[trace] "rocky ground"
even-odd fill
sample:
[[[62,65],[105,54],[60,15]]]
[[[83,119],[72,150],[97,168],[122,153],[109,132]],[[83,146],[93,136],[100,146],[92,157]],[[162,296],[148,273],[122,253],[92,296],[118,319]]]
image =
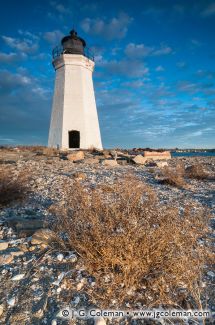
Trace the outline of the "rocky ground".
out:
[[[80,308],[89,307],[91,302],[84,292],[84,285],[87,283],[93,287],[93,279],[87,277],[84,270],[79,262],[79,257],[73,251],[64,251],[58,247],[49,247],[49,243],[52,233],[47,230],[38,230],[43,227],[47,228],[47,224],[52,218],[48,208],[57,201],[64,199],[64,182],[78,180],[87,186],[95,186],[100,183],[112,183],[116,178],[120,178],[131,173],[152,186],[156,191],[161,202],[165,204],[182,207],[193,200],[197,206],[202,205],[210,209],[214,213],[215,202],[214,198],[215,188],[215,183],[213,179],[201,180],[191,179],[187,180],[188,186],[184,189],[161,184],[154,176],[159,174],[166,163],[170,166],[175,166],[178,161],[182,161],[187,166],[201,163],[211,176],[215,174],[215,157],[174,158],[166,161],[155,162],[142,160],[126,153],[108,152],[102,154],[85,152],[68,155],[64,153],[60,154],[33,152],[26,150],[0,150],[0,162],[2,166],[10,165],[15,172],[24,170],[29,176],[29,186],[27,198],[22,202],[14,202],[2,208],[0,214],[0,324],[87,324],[82,320],[75,320],[69,321],[58,318],[60,310],[66,306],[73,308]],[[210,285],[208,302],[210,309],[214,310],[212,290]],[[211,284],[215,277],[215,273],[209,270],[206,277],[206,281]],[[127,324],[143,324],[140,322],[128,320]],[[94,320],[87,320],[88,324],[93,324]],[[103,324],[101,318],[97,323]],[[126,324],[125,320],[120,324]]]

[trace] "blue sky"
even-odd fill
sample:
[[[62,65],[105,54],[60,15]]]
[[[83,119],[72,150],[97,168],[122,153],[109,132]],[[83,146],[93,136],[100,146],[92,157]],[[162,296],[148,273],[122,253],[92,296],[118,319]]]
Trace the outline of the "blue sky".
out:
[[[63,35],[67,35],[74,25],[80,36],[84,38],[95,55],[96,68],[94,74],[94,83],[102,137],[104,147],[203,147],[208,148],[215,147],[215,113],[215,44],[214,40],[215,22],[215,0],[197,0],[165,0],[155,1],[141,0],[93,1],[78,0],[52,1],[8,0],[2,4],[0,22],[0,144],[47,144],[48,133],[55,74],[52,64],[51,52],[53,47],[59,43]]]

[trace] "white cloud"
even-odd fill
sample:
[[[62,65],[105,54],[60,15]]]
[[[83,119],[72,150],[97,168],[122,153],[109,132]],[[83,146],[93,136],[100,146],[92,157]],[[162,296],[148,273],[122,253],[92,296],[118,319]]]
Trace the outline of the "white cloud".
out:
[[[130,43],[126,46],[125,50],[125,54],[130,57],[142,57],[150,55],[154,49],[155,48],[145,46],[144,44],[138,44]]]
[[[28,31],[24,31],[20,29],[19,28],[18,32],[20,35],[30,38],[30,39],[39,40],[39,36],[32,33]]]
[[[50,3],[53,8],[58,12],[61,14],[70,13],[71,11],[70,9],[61,3],[59,3],[55,1],[51,1]]]
[[[27,56],[25,53],[17,54],[19,53],[10,52],[12,53],[6,53],[0,52],[0,62],[5,63],[11,63],[17,61],[22,60],[28,57]]]
[[[142,43],[140,44],[130,43],[126,46],[125,50],[125,54],[129,57],[138,58],[150,56],[154,56],[167,55],[173,52],[172,48],[171,47],[162,45],[160,48],[151,47],[147,46]]]
[[[124,86],[134,88],[140,88],[144,86],[144,84],[143,80],[139,79],[138,80],[128,81],[121,84]]]
[[[197,47],[199,47],[203,44],[201,42],[195,39],[191,39],[191,42],[192,46]]]
[[[113,18],[108,21],[105,20],[100,18],[94,19],[89,18],[85,18],[81,23],[81,27],[84,31],[86,33],[94,35],[98,35],[104,37],[109,40],[116,39],[120,39],[125,37],[128,29],[129,24],[132,22],[133,18],[132,18],[125,13],[122,13],[118,15],[118,17]]]
[[[215,2],[214,2],[210,4],[202,11],[202,16],[206,16],[204,17],[215,15]]]
[[[44,34],[44,39],[50,43],[52,45],[58,45],[58,42],[59,44],[64,35],[60,30],[53,30],[55,31],[47,32]]]
[[[165,55],[169,54],[173,52],[172,48],[168,46],[162,46],[161,48],[154,51],[153,54],[155,56]]]
[[[126,59],[119,61],[115,60],[109,61],[104,61],[100,63],[100,67],[101,65],[107,71],[113,74],[115,74],[130,77],[141,77],[147,75],[149,71],[148,67],[146,67],[144,63],[140,61],[136,60],[127,60]]]
[[[6,36],[3,35],[2,38],[4,41],[9,47],[17,50],[24,53],[31,53],[35,52],[38,48],[38,42],[34,40],[25,38],[23,40]]]
[[[1,82],[1,92],[12,92],[13,90],[24,86],[33,84],[33,82],[32,78],[28,76],[21,73],[12,73],[6,70],[0,70]]]
[[[15,139],[9,138],[0,137],[0,143],[4,143],[3,144],[6,142],[7,143],[11,143],[15,142]]]
[[[160,66],[157,66],[155,70],[158,72],[161,72],[165,70],[163,66],[159,65]]]
[[[187,67],[187,63],[182,61],[178,62],[176,63],[178,64],[176,64],[178,68],[183,69]]]
[[[190,81],[180,81],[178,84],[178,90],[180,91],[184,91],[192,94],[195,93],[199,91],[199,86],[197,84],[189,82]]]

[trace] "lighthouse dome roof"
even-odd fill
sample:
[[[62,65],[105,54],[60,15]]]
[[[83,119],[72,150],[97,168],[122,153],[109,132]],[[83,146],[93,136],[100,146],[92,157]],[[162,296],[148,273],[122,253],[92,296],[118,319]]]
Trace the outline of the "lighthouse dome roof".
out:
[[[86,43],[85,40],[78,36],[76,31],[74,29],[70,31],[70,35],[63,37],[63,39],[61,41],[64,51],[64,53],[73,54],[84,54],[84,48],[86,47]]]

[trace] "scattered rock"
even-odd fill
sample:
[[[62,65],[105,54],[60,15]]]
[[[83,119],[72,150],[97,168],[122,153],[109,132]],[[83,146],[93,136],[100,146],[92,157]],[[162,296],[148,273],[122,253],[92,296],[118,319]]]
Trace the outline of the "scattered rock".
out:
[[[7,300],[8,305],[12,307],[15,306],[16,302],[16,297],[11,297],[11,298]]]
[[[44,297],[34,304],[32,308],[32,312],[34,316],[34,317],[41,318],[43,316],[47,306],[48,297],[46,294]]]
[[[168,163],[165,161],[158,161],[157,163],[156,161],[156,166],[160,168],[165,168],[163,167],[168,166]]]
[[[147,159],[148,158],[146,158],[141,155],[137,155],[136,157],[131,160],[136,164],[140,165],[144,165],[146,163]]]
[[[0,251],[5,250],[8,248],[9,243],[5,241],[0,240]]]
[[[95,158],[88,158],[84,160],[84,163],[87,164],[91,165],[96,164],[100,163],[99,162],[99,160],[96,156]]]
[[[82,172],[75,172],[73,175],[74,178],[78,180],[82,180],[86,179],[86,174]]]
[[[18,247],[21,251],[26,252],[28,251],[28,247],[24,244],[20,244]]]
[[[63,279],[65,275],[65,272],[62,272],[58,277],[58,279],[57,280],[53,282],[53,285],[59,286],[59,285]]]
[[[73,253],[69,255],[68,258],[70,262],[75,263],[77,260],[77,256]]]
[[[118,156],[118,152],[116,150],[112,150],[111,149],[110,154],[112,157],[112,159],[113,157],[115,161],[116,160]]]
[[[40,249],[42,250],[46,250],[48,246],[47,244],[40,244]]]
[[[7,254],[5,255],[0,255],[0,265],[10,264],[13,260],[13,256],[11,254]]]
[[[2,305],[0,305],[0,318],[2,316],[4,309]]]
[[[32,245],[38,245],[43,244],[48,245],[55,241],[56,241],[56,234],[52,231],[49,229],[40,229],[35,232],[32,237],[31,242]]]
[[[17,256],[21,256],[24,255],[24,252],[20,250],[13,250],[15,251],[11,251],[10,253],[13,257]]]
[[[114,161],[114,165],[117,166],[114,159],[114,151],[111,156],[109,151],[104,155],[97,153],[88,153],[84,151],[85,158],[81,164],[76,164],[66,159],[48,164],[44,161],[37,161],[33,159],[19,162],[12,166],[14,173],[22,169],[30,170],[31,167],[33,180],[31,182],[32,190],[28,201],[5,207],[0,212],[0,243],[5,242],[9,243],[8,247],[0,252],[0,261],[1,269],[0,274],[2,283],[1,287],[2,307],[0,304],[0,319],[2,314],[9,323],[14,324],[20,324],[26,321],[30,324],[36,323],[57,325],[58,321],[54,311],[66,304],[71,298],[67,297],[70,289],[73,299],[70,305],[89,307],[88,302],[85,298],[85,284],[88,289],[93,291],[96,284],[95,279],[91,280],[87,270],[82,270],[82,259],[72,251],[41,252],[41,247],[47,248],[47,243],[50,239],[49,235],[45,239],[35,235],[35,229],[42,228],[44,219],[51,223],[53,219],[49,210],[50,205],[60,201],[64,205],[65,180],[74,185],[73,174],[81,172],[88,177],[83,177],[83,185],[93,187],[105,183],[109,186],[117,177],[121,178],[131,171],[144,182],[148,182],[159,193],[159,199],[166,204],[174,202],[177,206],[182,203],[184,198],[187,203],[192,198],[197,202],[210,206],[213,206],[212,187],[212,182],[199,182],[189,179],[196,192],[183,191],[168,189],[158,183],[148,171],[148,168],[142,168],[133,162],[134,152],[127,154],[117,151],[117,164],[126,164],[126,167],[112,168],[107,168],[98,162],[104,159]],[[172,168],[180,159],[186,167],[199,162],[212,172],[215,172],[214,158],[206,158],[174,158],[167,163]],[[161,168],[167,164],[166,160],[158,161],[152,159],[153,166]],[[48,295],[48,304],[45,311],[41,300],[50,288]],[[13,320],[10,314],[18,315],[17,309],[25,320],[18,318]],[[15,296],[14,309],[11,313],[11,303],[9,298]],[[94,322],[98,325],[106,324],[105,320],[99,318]],[[215,274],[209,271],[205,279],[212,280]],[[149,165],[149,157],[141,156],[144,164]],[[40,301],[40,305],[34,307],[33,315],[32,304]],[[31,277],[24,276],[32,269]],[[33,235],[33,238],[22,238],[27,235]],[[134,153],[142,154],[143,151],[139,150]],[[158,172],[158,168],[154,168],[155,174]],[[72,272],[67,276],[67,270]],[[111,302],[117,307],[117,302]],[[31,245],[31,240],[36,243]],[[83,277],[87,278],[82,282]],[[18,237],[16,231],[18,229]]]
[[[102,164],[106,166],[110,166],[113,167],[118,166],[118,164],[116,160],[110,159],[106,159],[102,161]]]
[[[30,246],[29,249],[30,252],[35,250],[37,247],[35,246]]]
[[[86,282],[86,279],[81,279],[81,280],[77,285],[76,289],[79,291],[82,289]]]
[[[74,152],[67,155],[67,159],[70,161],[76,161],[83,160],[85,156],[83,151],[74,151]]]
[[[14,276],[10,279],[13,281],[18,281],[24,278],[25,276],[25,274],[19,274]]]
[[[109,151],[105,150],[103,150],[103,155],[105,159],[111,158],[112,157]]]
[[[207,274],[208,276],[213,278],[214,276],[215,278],[215,273],[212,271],[208,271]]]
[[[57,255],[57,259],[58,261],[62,261],[64,259],[64,255],[60,253],[60,254]]]
[[[72,299],[71,304],[74,306],[78,305],[80,301],[80,297],[78,296],[76,296],[76,297]]]
[[[94,325],[106,325],[106,322],[104,318],[102,317],[100,318],[96,318],[94,322]]]

